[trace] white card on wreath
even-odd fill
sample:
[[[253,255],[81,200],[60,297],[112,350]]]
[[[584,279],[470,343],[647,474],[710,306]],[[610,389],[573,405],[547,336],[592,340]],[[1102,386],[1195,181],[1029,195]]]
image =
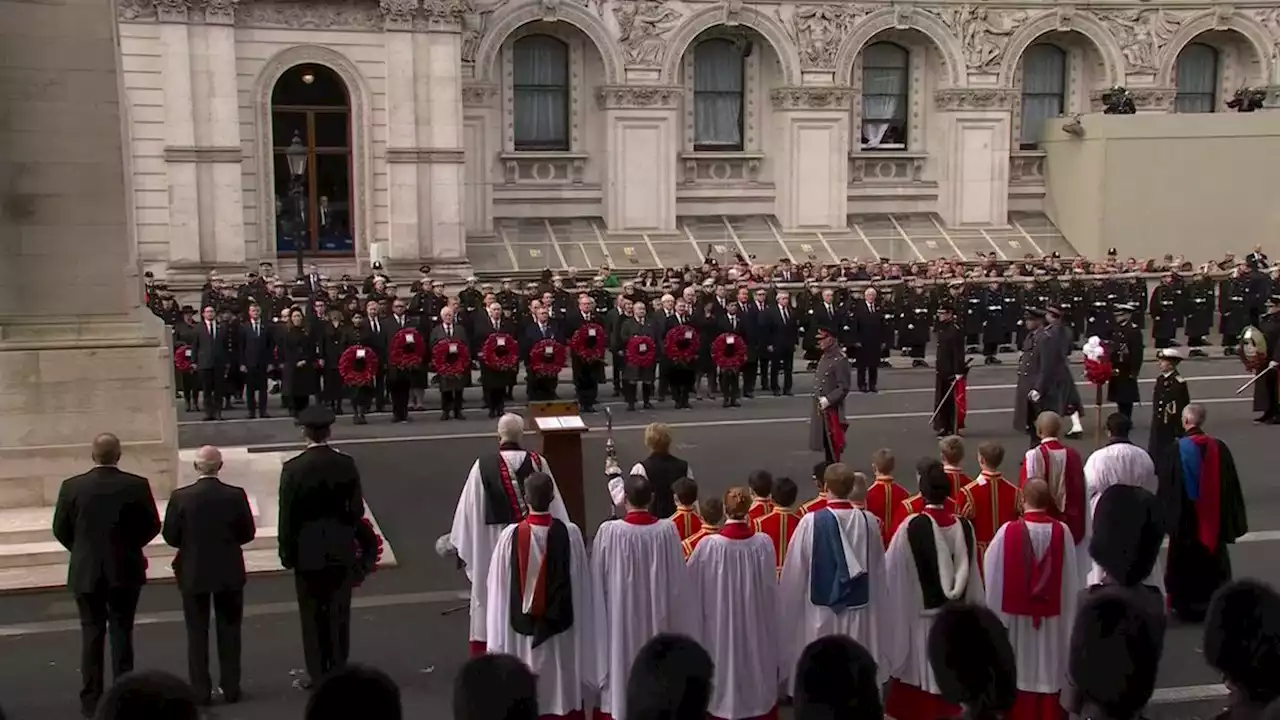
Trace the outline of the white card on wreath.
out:
[[[691,340],[693,337],[693,331],[691,330],[686,330],[684,336],[686,340]]]
[[[595,339],[597,333],[596,332],[595,328],[588,328],[588,334],[587,332],[588,337]]]
[[[448,352],[452,354],[457,354],[459,351],[459,347],[457,343],[450,343],[448,346]]]
[[[413,345],[416,341],[416,336],[412,333],[406,334],[406,344]]]
[[[732,335],[730,335],[726,337],[726,344],[729,345],[733,345],[735,342],[735,337]]]
[[[506,347],[506,339],[502,337],[498,337],[495,343],[497,347]]]
[[[365,359],[366,355],[366,350],[363,348],[357,348],[356,353],[356,358],[361,360]]]
[[[648,345],[645,343],[640,343],[638,346],[639,352],[643,353],[648,351]]]

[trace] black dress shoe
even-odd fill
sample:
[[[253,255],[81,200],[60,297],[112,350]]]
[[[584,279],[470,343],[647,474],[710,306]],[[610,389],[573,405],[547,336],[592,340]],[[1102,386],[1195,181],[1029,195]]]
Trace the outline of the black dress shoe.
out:
[[[251,410],[248,416],[248,419],[252,420],[257,418],[257,413]]]
[[[464,420],[464,416],[461,410],[456,410],[453,414],[454,418],[458,420]]]
[[[447,411],[443,411],[440,418],[442,421],[446,421],[450,420],[451,416],[449,412]]]
[[[778,397],[779,397],[783,394],[778,390],[773,390],[772,392],[773,396]]]
[[[725,398],[722,403],[722,407],[727,408],[731,407],[731,402],[729,398]]]
[[[741,407],[740,402],[736,399],[730,403],[731,407]]]
[[[654,409],[653,403],[649,402],[644,402],[642,407],[646,410],[650,410]]]

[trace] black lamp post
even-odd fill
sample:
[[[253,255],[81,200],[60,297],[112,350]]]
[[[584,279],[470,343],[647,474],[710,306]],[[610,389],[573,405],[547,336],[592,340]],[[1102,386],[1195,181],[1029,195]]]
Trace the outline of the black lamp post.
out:
[[[293,199],[296,216],[294,243],[297,277],[300,281],[304,276],[304,261],[305,245],[304,234],[308,229],[305,215],[303,178],[306,170],[307,158],[307,149],[301,140],[299,132],[295,132],[286,154],[288,164],[291,175],[291,184],[290,193]]]

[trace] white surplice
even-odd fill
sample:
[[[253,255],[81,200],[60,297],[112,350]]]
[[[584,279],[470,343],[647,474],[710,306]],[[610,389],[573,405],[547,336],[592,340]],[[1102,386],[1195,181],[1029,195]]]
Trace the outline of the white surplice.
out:
[[[811,600],[811,583],[815,513],[808,513],[801,519],[789,546],[779,583],[779,609],[780,645],[782,660],[781,674],[788,693],[793,694],[794,671],[804,648],[814,640],[831,635],[844,635],[858,641],[878,663],[878,680],[883,685],[890,672],[885,630],[891,608],[886,575],[885,552],[878,518],[866,510],[854,509],[830,509],[839,521],[846,558],[852,557],[849,567],[861,566],[869,578],[870,596],[868,604],[860,608],[850,608],[838,613],[829,608],[813,604]]]
[[[1005,571],[1005,538],[1010,528],[1022,529],[1023,523],[1008,523],[1001,527],[988,547],[985,558],[986,603],[1007,628],[1017,664],[1017,689],[1023,692],[1053,694],[1061,691],[1066,677],[1070,637],[1080,590],[1077,575],[1070,570],[1075,566],[1075,546],[1070,531],[1065,524],[1055,520],[1047,522],[1025,522],[1035,557],[1040,560],[1049,551],[1054,525],[1061,526],[1063,531],[1063,553],[1060,610],[1058,617],[1042,618],[1038,629],[1032,617],[1005,613],[1003,606]]]
[[[1113,442],[1093,452],[1084,465],[1086,492],[1086,534],[1080,547],[1084,556],[1079,562],[1088,566],[1086,584],[1091,586],[1102,583],[1107,573],[1088,556],[1088,544],[1092,536],[1093,518],[1097,503],[1108,488],[1118,485],[1126,485],[1140,487],[1154,494],[1158,492],[1158,480],[1152,459],[1145,449],[1128,442]],[[1162,561],[1158,557],[1151,573],[1142,583],[1164,590]]]
[[[905,519],[893,536],[885,558],[888,590],[892,603],[880,641],[889,666],[890,676],[935,695],[941,694],[928,658],[927,645],[928,635],[938,611],[925,609],[916,565],[907,533],[908,526],[916,516],[912,515]],[[955,522],[945,529],[934,524],[935,547],[938,554],[941,585],[948,598],[980,605],[985,604],[985,593],[976,550],[968,552],[963,536],[963,522],[958,516]],[[965,575],[963,587],[959,587],[962,571]]]
[[[478,459],[472,466],[456,507],[449,542],[456,550],[459,558],[465,565],[464,570],[471,584],[470,601],[470,628],[469,639],[474,642],[486,642],[486,581],[492,555],[506,525],[486,525],[486,510],[488,501],[480,470],[480,463]],[[527,450],[500,450],[501,456],[513,475],[525,460]],[[566,523],[570,522],[557,486],[550,510],[553,517]],[[535,465],[534,472],[543,472],[554,477],[545,459],[540,456],[541,466]]]
[[[765,715],[776,706],[779,671],[776,555],[769,535],[757,532],[743,539],[733,539],[722,532],[700,541],[688,562],[689,574],[699,599],[701,635],[696,636],[715,662],[713,690],[708,712],[714,718],[737,720]],[[725,528],[732,533],[733,520]]]
[[[580,529],[571,523],[566,523],[571,554],[570,574],[573,622],[570,628],[533,648],[533,637],[519,634],[512,629],[510,604],[512,554],[517,552],[516,525],[507,526],[503,531],[492,558],[487,577],[487,596],[492,599],[487,608],[488,652],[510,654],[525,661],[537,678],[539,712],[545,715],[565,715],[584,708],[584,685],[590,693],[586,697],[594,697],[596,691],[597,645],[593,636],[594,605],[596,588],[591,581],[588,557]],[[548,528],[535,526],[531,530],[531,539],[537,548],[530,554],[544,558]],[[535,558],[531,558],[529,574],[536,577]],[[527,606],[533,583],[524,592]]]
[[[625,720],[626,685],[632,663],[643,645],[659,633],[677,633],[699,638],[699,610],[696,593],[690,580],[678,533],[672,521],[663,518],[649,524],[634,524],[627,519],[603,522],[595,535],[591,556],[591,574],[600,601],[595,607],[595,634],[597,645],[598,684],[601,689],[600,710],[618,720]]]

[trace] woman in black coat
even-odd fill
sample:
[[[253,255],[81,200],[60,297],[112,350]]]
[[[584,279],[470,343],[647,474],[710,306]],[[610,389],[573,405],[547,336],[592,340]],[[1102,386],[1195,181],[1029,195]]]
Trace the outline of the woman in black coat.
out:
[[[700,342],[699,353],[696,363],[697,378],[695,382],[699,398],[706,398],[715,399],[718,376],[712,355],[712,345],[717,335],[718,324],[718,317],[715,303],[706,303],[703,308],[701,315],[697,318],[696,325],[698,329]],[[706,382],[705,395],[703,384],[704,378]]]
[[[280,357],[282,373],[282,394],[289,399],[289,409],[291,416],[295,416],[309,405],[309,397],[315,394],[317,386],[317,365],[320,359],[317,344],[306,326],[302,310],[295,308],[290,314],[289,324],[283,335],[283,341],[280,347]]]
[[[347,346],[347,326],[343,320],[341,311],[334,309],[329,311],[329,322],[323,325],[323,336],[318,339],[321,345],[324,366],[322,371],[323,381],[323,400],[335,414],[343,414],[344,385],[339,369],[340,359]]]

